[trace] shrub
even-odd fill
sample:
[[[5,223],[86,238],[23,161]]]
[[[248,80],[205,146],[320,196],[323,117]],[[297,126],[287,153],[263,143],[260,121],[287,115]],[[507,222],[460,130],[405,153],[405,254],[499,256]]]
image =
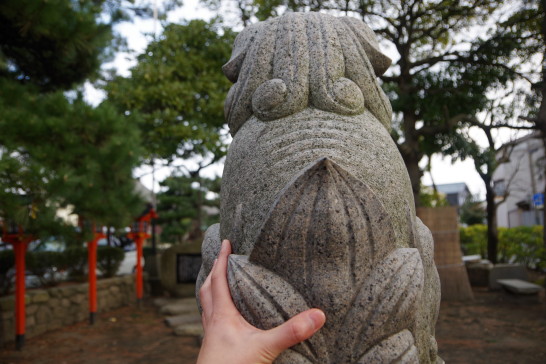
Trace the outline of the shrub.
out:
[[[499,238],[497,261],[499,262],[520,263],[531,269],[546,269],[546,250],[543,244],[543,227],[539,225],[534,226],[523,226],[512,228],[498,228]],[[487,247],[487,225],[472,225],[472,226],[460,228],[460,239],[462,249],[465,255],[479,254],[483,257],[486,257]]]
[[[10,271],[15,265],[15,258],[13,250],[4,250],[0,252],[0,294],[3,295],[8,294],[12,286],[12,275],[7,275]]]
[[[473,255],[478,254],[485,258],[487,250],[487,225],[477,224],[466,227],[460,228],[460,239],[462,250],[465,255]]]
[[[63,259],[66,264],[68,274],[71,279],[83,279],[86,274],[87,268],[87,248],[79,246],[72,246],[63,251]]]
[[[125,254],[123,249],[117,247],[103,246],[99,246],[97,252],[97,268],[100,272],[103,277],[113,277],[117,272],[124,258]]]
[[[147,246],[143,247],[143,256],[145,259],[154,255],[153,252],[154,248],[150,246]]]
[[[542,269],[546,268],[546,251],[543,242],[543,226],[537,225],[533,226],[523,226],[512,228],[499,228],[499,255],[502,254],[503,261],[517,262],[526,266],[531,269]]]
[[[26,267],[32,274],[36,275],[43,286],[53,286],[58,284],[58,278],[57,271],[66,269],[63,257],[63,253],[52,251],[37,251],[35,252],[27,252],[26,257]]]

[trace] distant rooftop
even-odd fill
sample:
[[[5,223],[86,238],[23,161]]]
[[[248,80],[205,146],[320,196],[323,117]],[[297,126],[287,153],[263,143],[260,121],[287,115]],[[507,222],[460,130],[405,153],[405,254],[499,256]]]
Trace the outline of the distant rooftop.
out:
[[[135,179],[135,192],[143,199],[147,202],[152,204],[154,200],[153,196],[153,192],[147,188],[137,179]]]
[[[442,193],[447,194],[459,193],[465,191],[469,191],[468,186],[463,182],[458,182],[460,183],[439,184],[436,185],[438,191]]]

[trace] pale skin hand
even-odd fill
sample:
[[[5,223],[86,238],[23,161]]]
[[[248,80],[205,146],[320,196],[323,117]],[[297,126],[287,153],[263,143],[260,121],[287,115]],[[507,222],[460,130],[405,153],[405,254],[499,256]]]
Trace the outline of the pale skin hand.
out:
[[[325,324],[325,314],[320,309],[310,309],[295,316],[280,326],[266,331],[258,329],[247,322],[236,309],[230,294],[227,278],[227,263],[228,257],[231,252],[230,241],[224,240],[218,257],[211,272],[204,283],[200,291],[200,299],[203,310],[202,319],[205,334],[199,356],[196,364],[270,364],[283,351],[296,344],[309,338]]]

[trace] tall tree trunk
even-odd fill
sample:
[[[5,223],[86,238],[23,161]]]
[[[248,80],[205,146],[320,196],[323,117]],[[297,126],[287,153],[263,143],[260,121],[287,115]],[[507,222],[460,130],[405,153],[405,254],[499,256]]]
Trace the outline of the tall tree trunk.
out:
[[[402,153],[403,158],[407,169],[412,187],[416,207],[420,206],[421,204],[420,198],[421,178],[424,175],[419,165],[420,158],[418,153],[412,152],[406,154]]]
[[[542,73],[541,94],[542,98],[535,124],[538,130],[540,130],[544,146],[546,152],[546,0],[541,0],[542,10],[542,25],[541,29],[544,45],[542,57]],[[543,244],[546,249],[546,227],[544,226],[546,223],[546,207],[543,207]],[[546,185],[544,193],[546,198]]]
[[[402,130],[404,135],[404,142],[399,145],[399,150],[402,156],[408,172],[412,188],[416,207],[421,206],[420,199],[421,177],[423,176],[423,172],[419,166],[419,163],[424,154],[420,151],[419,138],[418,134],[415,128],[416,126],[417,118],[413,110],[405,110],[403,114]],[[405,82],[400,85],[400,89],[406,89]]]
[[[543,203],[542,211],[543,215],[543,244],[546,249],[546,205],[545,207]],[[546,157],[546,132],[542,131],[541,132],[541,137],[545,155]],[[545,182],[543,193],[544,198],[546,198],[546,184]],[[546,171],[545,170],[544,175],[546,175]],[[546,169],[546,166],[542,167]],[[545,94],[543,94],[544,98]],[[546,286],[546,281],[545,284]]]
[[[488,182],[486,184],[486,199],[487,207],[486,205],[487,217],[487,257],[493,264],[497,264],[498,244],[498,234],[496,212],[495,195],[493,189]]]

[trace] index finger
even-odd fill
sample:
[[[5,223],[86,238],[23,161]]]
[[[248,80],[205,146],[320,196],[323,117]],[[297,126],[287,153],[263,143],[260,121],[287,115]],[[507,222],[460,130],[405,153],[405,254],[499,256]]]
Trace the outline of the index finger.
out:
[[[227,240],[223,240],[220,253],[211,273],[211,284],[213,309],[215,313],[233,313],[233,311],[237,311],[232,299],[227,278],[227,274],[228,258],[231,252],[231,243]]]

